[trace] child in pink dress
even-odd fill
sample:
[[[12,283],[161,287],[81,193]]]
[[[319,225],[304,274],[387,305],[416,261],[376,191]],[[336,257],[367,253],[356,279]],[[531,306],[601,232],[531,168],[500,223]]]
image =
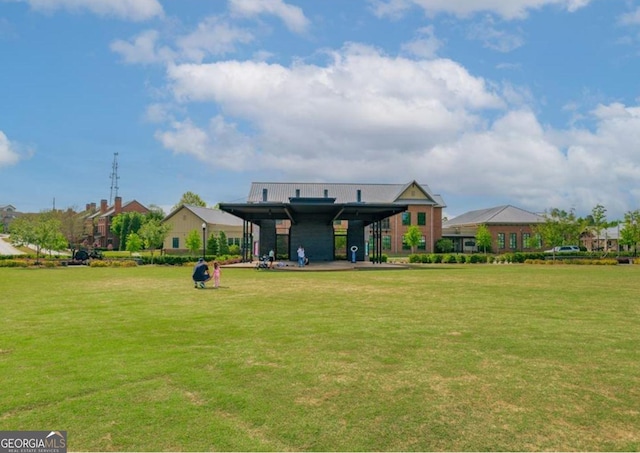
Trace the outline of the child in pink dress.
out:
[[[214,287],[217,288],[219,287],[221,270],[218,262],[214,262],[213,278],[214,280]]]

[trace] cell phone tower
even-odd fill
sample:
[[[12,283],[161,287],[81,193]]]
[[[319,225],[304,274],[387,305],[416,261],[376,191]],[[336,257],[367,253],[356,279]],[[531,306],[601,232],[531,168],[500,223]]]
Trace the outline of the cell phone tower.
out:
[[[119,190],[118,183],[119,177],[117,172],[118,170],[118,164],[117,159],[118,153],[115,151],[112,165],[111,182],[111,187],[109,204],[112,205],[114,198],[114,190],[115,192],[115,197],[119,196],[118,195],[118,188]]]

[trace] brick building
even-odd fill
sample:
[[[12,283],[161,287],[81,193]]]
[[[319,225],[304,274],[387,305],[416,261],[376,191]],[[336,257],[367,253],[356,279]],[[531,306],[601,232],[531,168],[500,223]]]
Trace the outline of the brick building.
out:
[[[537,247],[529,248],[529,240],[534,234],[533,230],[534,226],[545,222],[545,218],[537,214],[509,205],[505,205],[486,209],[470,211],[443,223],[442,228],[442,237],[450,239],[454,242],[454,251],[469,253],[479,251],[476,242],[476,235],[479,226],[485,225],[491,234],[492,240],[491,251],[497,253],[538,250],[542,245],[539,239],[534,242]]]
[[[121,197],[115,197],[114,204],[110,207],[106,199],[101,200],[99,208],[94,203],[86,205],[85,218],[85,230],[87,233],[87,240],[92,243],[94,247],[100,248],[118,250],[120,239],[111,232],[111,225],[114,217],[122,213],[133,212],[137,212],[144,215],[150,212],[149,209],[137,201],[133,200],[123,204]]]

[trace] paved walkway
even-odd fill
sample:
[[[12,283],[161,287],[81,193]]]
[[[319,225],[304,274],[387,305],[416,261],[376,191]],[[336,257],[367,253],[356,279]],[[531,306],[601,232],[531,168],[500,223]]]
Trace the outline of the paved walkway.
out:
[[[373,263],[368,261],[352,263],[348,261],[337,261],[313,262],[303,267],[299,267],[296,261],[280,261],[275,263],[273,270],[263,269],[259,269],[262,271],[291,271],[295,272],[314,271],[333,271],[356,270],[402,269],[410,267],[404,264],[386,263]],[[258,261],[232,264],[224,267],[245,268],[250,268],[255,269]]]
[[[20,255],[24,254],[24,253],[11,245],[8,241],[8,235],[2,234],[0,237],[0,255]]]

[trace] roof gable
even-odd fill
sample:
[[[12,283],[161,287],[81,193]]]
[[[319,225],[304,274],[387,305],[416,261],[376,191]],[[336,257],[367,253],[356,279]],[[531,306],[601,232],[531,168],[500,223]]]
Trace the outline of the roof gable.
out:
[[[165,222],[183,210],[188,210],[204,222],[211,225],[241,226],[243,223],[242,219],[221,210],[190,205],[183,205],[176,209],[163,219],[163,222]]]
[[[434,199],[431,196],[427,190],[426,190],[419,184],[415,180],[410,183],[404,186],[401,190],[395,200],[401,200],[405,201],[410,200],[422,200],[431,202],[435,203]]]

